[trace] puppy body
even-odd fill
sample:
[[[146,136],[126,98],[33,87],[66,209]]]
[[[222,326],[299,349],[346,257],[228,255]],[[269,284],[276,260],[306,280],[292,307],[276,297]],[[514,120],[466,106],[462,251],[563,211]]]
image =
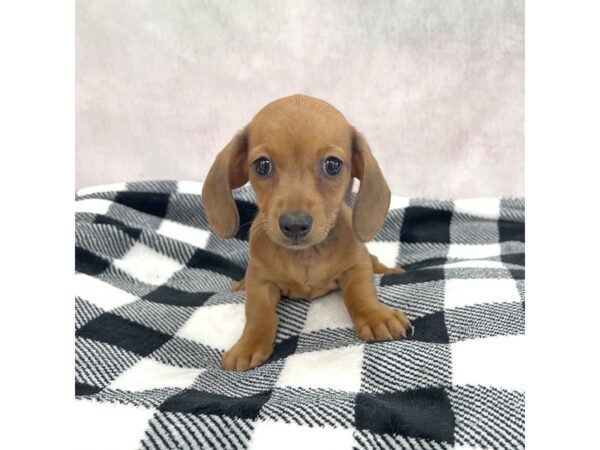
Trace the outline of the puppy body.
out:
[[[390,191],[364,137],[350,126],[342,114],[326,102],[306,96],[297,95],[277,100],[261,110],[247,127],[234,138],[217,157],[204,183],[203,198],[208,219],[213,230],[223,238],[231,237],[239,228],[239,219],[231,190],[250,181],[255,191],[259,212],[252,224],[250,232],[250,258],[245,278],[232,288],[247,291],[245,329],[239,340],[222,358],[222,367],[232,370],[246,370],[261,364],[270,356],[277,329],[276,305],[282,295],[292,298],[314,299],[341,287],[345,304],[359,336],[367,340],[391,339],[405,336],[410,323],[403,313],[386,307],[378,301],[372,274],[396,272],[403,269],[389,269],[368,253],[364,242],[370,239],[382,225],[389,207]],[[344,201],[351,188],[354,176],[361,181],[353,211]],[[302,217],[308,221],[302,228],[302,233],[291,232],[283,218]],[[324,169],[332,157],[339,171],[332,175]],[[270,170],[266,175],[255,167],[265,161]]]

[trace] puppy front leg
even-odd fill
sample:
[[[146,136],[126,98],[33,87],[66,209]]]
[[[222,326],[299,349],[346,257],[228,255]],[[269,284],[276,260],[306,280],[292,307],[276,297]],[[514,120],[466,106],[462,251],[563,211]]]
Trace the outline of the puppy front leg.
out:
[[[250,282],[246,277],[246,285],[247,297],[245,305],[246,322],[242,336],[232,348],[223,354],[221,363],[225,370],[244,371],[260,365],[266,361],[272,353],[278,322],[276,309],[281,293],[278,287],[270,282]]]
[[[407,317],[401,311],[392,309],[380,303],[372,277],[374,273],[368,268],[356,268],[345,272],[339,281],[343,292],[344,302],[359,337],[368,341],[393,339],[406,336],[406,331],[411,328],[411,324]]]

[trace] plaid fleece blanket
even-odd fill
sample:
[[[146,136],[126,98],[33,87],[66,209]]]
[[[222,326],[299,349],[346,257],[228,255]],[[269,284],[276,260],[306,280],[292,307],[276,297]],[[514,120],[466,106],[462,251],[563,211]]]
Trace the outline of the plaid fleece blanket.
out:
[[[356,336],[338,291],[311,302],[282,299],[278,309],[280,321],[273,355],[264,366],[240,374],[220,369],[220,355],[240,337],[244,322],[244,292],[228,292],[232,282],[243,277],[248,258],[248,230],[256,210],[251,189],[246,186],[234,192],[243,225],[234,239],[224,241],[211,234],[202,207],[200,183],[162,181],[128,183],[80,190],[76,196],[75,352],[76,432],[80,449],[247,449],[423,449],[470,448],[515,449],[524,448],[524,199],[487,198],[441,201],[394,197],[384,227],[367,247],[385,264],[405,266],[407,273],[374,277],[381,302],[404,311],[415,326],[414,334],[405,340],[365,343]]]

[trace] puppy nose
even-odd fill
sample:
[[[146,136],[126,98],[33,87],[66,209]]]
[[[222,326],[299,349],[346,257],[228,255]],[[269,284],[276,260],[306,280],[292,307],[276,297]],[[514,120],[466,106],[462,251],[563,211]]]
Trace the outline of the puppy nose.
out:
[[[284,213],[279,218],[279,225],[282,232],[287,237],[295,239],[302,238],[308,234],[312,226],[312,217],[306,213]]]

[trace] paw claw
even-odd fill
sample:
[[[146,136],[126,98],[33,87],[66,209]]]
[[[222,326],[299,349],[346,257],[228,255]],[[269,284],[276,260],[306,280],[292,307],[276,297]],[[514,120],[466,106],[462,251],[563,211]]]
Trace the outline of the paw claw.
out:
[[[388,340],[396,339],[401,337],[406,338],[408,328],[412,328],[411,323],[402,312],[382,306],[375,309],[369,310],[354,318],[357,334],[363,339],[367,341]]]
[[[364,327],[358,332],[359,337],[367,341],[371,341],[375,340],[375,338],[371,329],[368,325]]]

